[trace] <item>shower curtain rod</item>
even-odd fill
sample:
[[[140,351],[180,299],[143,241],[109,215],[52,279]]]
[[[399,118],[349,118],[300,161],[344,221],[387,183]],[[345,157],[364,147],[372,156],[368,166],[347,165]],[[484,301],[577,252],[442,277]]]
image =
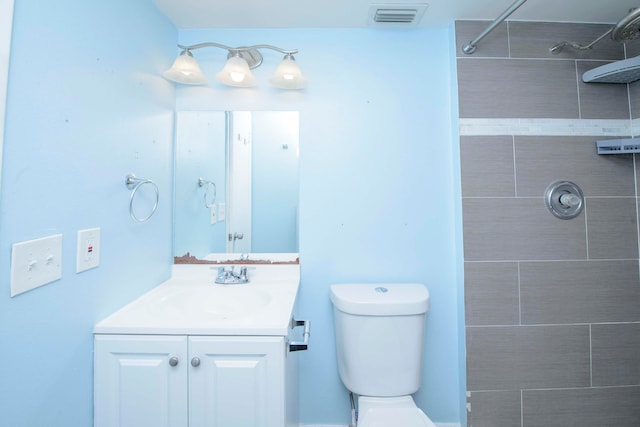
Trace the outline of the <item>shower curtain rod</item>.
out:
[[[472,54],[476,51],[477,44],[495,28],[527,1],[528,0],[517,0],[497,18],[481,33],[467,44],[463,46],[462,51],[466,54]]]

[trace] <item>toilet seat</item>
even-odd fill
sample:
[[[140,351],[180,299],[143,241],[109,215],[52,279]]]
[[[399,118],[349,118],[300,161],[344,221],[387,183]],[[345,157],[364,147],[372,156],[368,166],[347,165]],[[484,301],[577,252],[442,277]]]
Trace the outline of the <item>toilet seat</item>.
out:
[[[396,427],[400,426],[405,427],[436,427],[434,423],[418,408],[371,408],[364,414],[359,414],[359,420],[356,427]]]

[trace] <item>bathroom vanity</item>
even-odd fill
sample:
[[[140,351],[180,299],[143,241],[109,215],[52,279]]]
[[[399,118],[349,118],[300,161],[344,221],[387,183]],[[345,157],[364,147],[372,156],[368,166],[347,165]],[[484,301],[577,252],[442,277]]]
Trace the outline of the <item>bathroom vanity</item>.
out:
[[[120,426],[223,427],[281,427],[297,425],[297,350],[306,349],[306,343],[302,339],[303,331],[308,332],[308,323],[294,320],[293,316],[299,283],[299,265],[258,265],[249,269],[250,283],[235,285],[214,285],[217,268],[205,265],[175,266],[172,278],[97,324],[95,328],[94,385],[94,427]]]

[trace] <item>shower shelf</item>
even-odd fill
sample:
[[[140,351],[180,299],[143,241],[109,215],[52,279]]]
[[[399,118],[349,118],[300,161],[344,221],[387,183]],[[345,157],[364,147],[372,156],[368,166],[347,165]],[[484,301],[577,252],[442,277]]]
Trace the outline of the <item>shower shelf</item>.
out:
[[[630,139],[622,139],[606,140],[596,141],[597,149],[597,154],[619,154],[640,153],[640,138],[634,139],[628,138]]]

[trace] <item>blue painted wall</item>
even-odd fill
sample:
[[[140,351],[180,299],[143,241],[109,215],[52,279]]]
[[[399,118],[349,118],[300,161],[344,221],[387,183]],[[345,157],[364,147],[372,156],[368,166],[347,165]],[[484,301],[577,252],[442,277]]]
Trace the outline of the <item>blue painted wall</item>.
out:
[[[224,64],[226,54],[222,50],[206,49],[193,52],[210,80],[209,87],[178,87],[176,100],[177,110],[300,110],[300,250],[302,285],[299,306],[300,316],[312,320],[311,350],[301,355],[300,390],[301,422],[308,424],[347,424],[350,417],[348,395],[338,376],[335,355],[332,309],[328,296],[329,285],[336,282],[363,281],[418,281],[426,283],[431,291],[432,307],[427,318],[424,383],[415,400],[435,422],[458,422],[463,418],[464,386],[463,372],[461,294],[460,218],[456,198],[459,193],[454,167],[458,160],[453,141],[451,36],[449,28],[405,30],[269,30],[181,31],[179,37],[181,45],[209,41],[235,46],[265,43],[302,51],[295,57],[310,83],[304,92],[284,92],[268,87],[267,80],[282,56],[265,50],[265,63],[255,71],[260,87],[253,89],[233,89],[218,85],[213,76]]]
[[[8,92],[0,214],[0,425],[15,427],[53,426],[84,427],[92,425],[92,324],[168,277],[171,270],[171,213],[173,114],[176,90],[158,75],[172,62],[177,31],[149,2],[122,0],[63,0],[52,2],[21,0],[16,2]],[[11,243],[63,233],[63,279],[10,299],[9,287]],[[136,224],[128,217],[129,193],[123,182],[129,172],[157,181],[161,196],[158,211],[148,223]],[[101,226],[102,242],[101,267],[78,274],[75,270],[76,230]],[[140,213],[147,207],[141,198]]]
[[[252,113],[252,214],[252,232],[251,251],[259,253],[271,252],[284,253],[298,253],[298,235],[299,169],[299,114],[295,112],[263,112]]]
[[[346,424],[349,419],[348,397],[336,370],[332,313],[327,291],[331,283],[353,281],[422,281],[430,287],[433,305],[427,319],[424,383],[415,400],[436,422],[455,422],[463,418],[464,391],[460,275],[458,187],[454,166],[457,160],[453,142],[451,29],[389,30],[274,30],[176,31],[148,1],[110,0],[41,2],[22,0],[16,4],[9,87],[0,209],[0,328],[0,409],[2,425],[25,427],[44,425],[91,426],[92,408],[92,325],[169,276],[172,261],[171,234],[172,144],[174,101],[178,110],[300,110],[300,247],[302,285],[298,312],[312,321],[312,348],[301,356],[300,403],[302,423]],[[209,87],[179,87],[177,91],[159,76],[176,55],[175,40],[187,44],[208,40],[233,45],[269,43],[302,50],[297,59],[311,84],[305,92],[282,92],[265,85],[281,55],[265,52],[265,64],[255,72],[262,86],[253,90],[219,87],[212,78],[224,62],[224,52],[209,48],[196,54],[212,81]],[[9,297],[10,243],[63,233],[63,279],[14,298]],[[159,210],[147,224],[136,224],[128,217],[129,192],[123,185],[128,172],[157,181],[161,195]],[[75,274],[76,230],[91,227],[102,228],[102,257],[100,268]]]

